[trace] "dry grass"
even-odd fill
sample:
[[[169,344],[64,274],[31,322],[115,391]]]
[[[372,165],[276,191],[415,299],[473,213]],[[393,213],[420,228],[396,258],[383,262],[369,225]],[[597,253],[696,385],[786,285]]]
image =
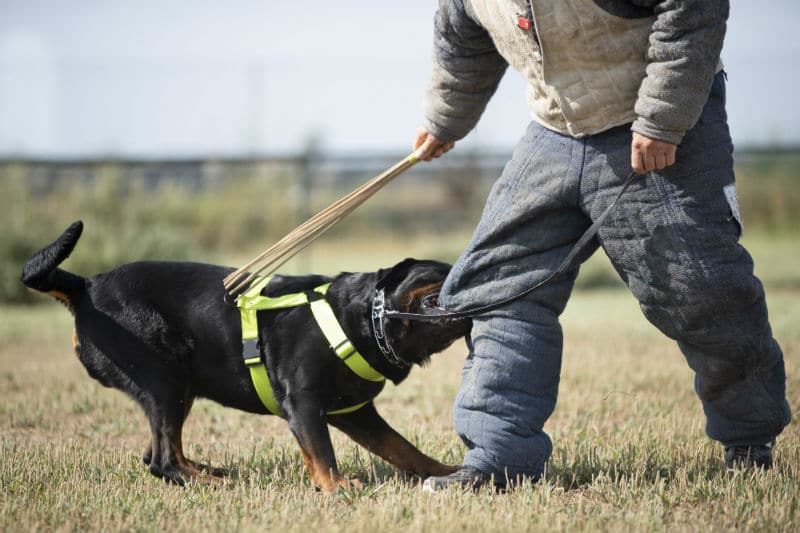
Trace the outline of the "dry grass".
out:
[[[693,392],[691,374],[675,346],[643,321],[632,298],[623,291],[577,292],[565,313],[566,349],[559,406],[547,427],[555,442],[551,480],[506,495],[450,493],[439,495],[422,494],[414,480],[402,479],[392,467],[376,459],[336,432],[333,440],[343,470],[368,480],[365,490],[328,497],[311,489],[299,452],[283,421],[229,410],[203,400],[197,404],[187,424],[185,439],[191,457],[233,469],[233,482],[217,489],[197,485],[177,489],[151,477],[139,459],[147,434],[145,419],[131,400],[90,380],[71,352],[69,315],[59,306],[3,307],[0,325],[0,429],[3,449],[0,470],[0,530],[341,531],[376,531],[791,530],[800,530],[798,485],[800,457],[797,432],[791,425],[780,439],[773,472],[729,475],[723,470],[720,448],[703,436],[703,415]],[[452,430],[450,414],[465,350],[459,346],[436,358],[430,367],[417,371],[398,388],[391,387],[378,399],[378,407],[394,426],[428,453],[450,462],[459,462],[464,450]],[[774,328],[786,351],[791,405],[800,406],[800,340],[798,291],[770,292]]]

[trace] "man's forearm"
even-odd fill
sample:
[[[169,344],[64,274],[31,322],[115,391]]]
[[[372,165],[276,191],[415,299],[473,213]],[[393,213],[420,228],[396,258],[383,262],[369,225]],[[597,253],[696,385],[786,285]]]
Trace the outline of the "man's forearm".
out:
[[[638,117],[631,127],[634,131],[647,137],[678,145],[685,134],[697,121],[707,98],[718,64],[724,38],[729,8],[729,0],[637,0],[632,3],[654,7],[657,17],[653,25],[648,54],[647,74],[641,85],[635,110]]]
[[[433,70],[425,98],[423,128],[443,142],[451,142],[462,138],[474,127],[498,85],[507,67],[505,60],[499,55],[486,31],[470,18],[462,0],[442,0],[435,19]]]

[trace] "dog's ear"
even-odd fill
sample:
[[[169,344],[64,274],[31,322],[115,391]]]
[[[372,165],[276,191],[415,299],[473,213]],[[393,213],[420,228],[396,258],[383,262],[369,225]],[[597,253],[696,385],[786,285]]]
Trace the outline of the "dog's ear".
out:
[[[413,266],[419,262],[419,261],[413,258],[407,258],[390,269],[382,269],[378,271],[378,280],[376,283],[376,290],[384,289],[390,292],[393,290],[407,277],[408,273]]]

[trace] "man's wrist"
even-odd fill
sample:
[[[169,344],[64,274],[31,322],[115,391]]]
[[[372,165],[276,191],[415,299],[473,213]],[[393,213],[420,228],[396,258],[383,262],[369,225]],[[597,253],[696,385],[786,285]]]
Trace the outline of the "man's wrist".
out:
[[[632,131],[649,138],[670,143],[675,145],[679,145],[685,135],[685,131],[673,131],[661,129],[642,117],[640,117],[634,121],[631,127]]]
[[[446,143],[455,142],[461,138],[452,132],[427,118],[423,118],[422,128],[442,142]]]

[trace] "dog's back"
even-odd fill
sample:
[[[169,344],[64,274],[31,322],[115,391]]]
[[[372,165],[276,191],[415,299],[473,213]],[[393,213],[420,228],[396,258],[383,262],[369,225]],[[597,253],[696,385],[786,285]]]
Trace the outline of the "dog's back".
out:
[[[85,278],[58,268],[74,249],[83,229],[81,222],[75,222],[55,241],[34,254],[24,266],[22,281],[29,288],[49,295],[64,303],[75,318],[74,349],[89,375],[104,385],[122,390],[141,403],[146,391],[163,387],[178,391],[186,391],[187,396],[209,397],[224,405],[252,412],[265,412],[256,395],[249,394],[252,387],[251,379],[241,360],[241,337],[239,311],[235,306],[224,303],[225,290],[222,281],[233,269],[229,267],[189,262],[143,261],[128,263],[110,271]],[[310,289],[331,279],[321,276],[276,277],[267,292],[272,296]]]
[[[222,304],[223,290],[221,281],[231,268],[191,263],[148,261],[129,263],[111,271],[86,278],[58,268],[75,247],[83,228],[81,221],[74,223],[54,242],[35,253],[24,266],[21,282],[31,289],[48,294],[65,304],[75,318],[74,348],[79,358],[90,375],[106,386],[118,388],[136,397],[156,383],[167,381],[180,389],[186,387],[189,376],[197,366],[192,356],[196,354],[207,359],[199,367],[204,370],[196,384],[220,384],[219,376],[235,375],[240,366],[232,348],[240,343],[232,337],[237,334],[222,325],[231,323],[237,309]]]

